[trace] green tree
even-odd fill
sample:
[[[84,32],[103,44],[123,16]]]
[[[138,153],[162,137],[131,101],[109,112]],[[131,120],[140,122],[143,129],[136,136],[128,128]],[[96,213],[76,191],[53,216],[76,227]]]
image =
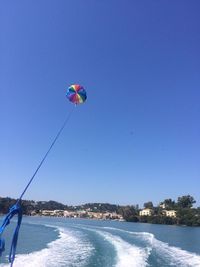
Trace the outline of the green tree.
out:
[[[144,208],[148,208],[152,209],[153,208],[153,204],[150,200],[149,202],[144,203]]]
[[[164,205],[165,203],[166,209],[174,209],[175,207],[175,201],[171,201],[173,200],[170,198],[169,199],[165,199],[163,203]]]
[[[178,197],[178,199],[177,204],[178,208],[182,208],[182,209],[186,208],[190,208],[192,207],[195,202],[196,204],[196,202],[192,196],[188,195],[180,197]]]
[[[136,210],[134,206],[121,206],[120,208],[119,206],[118,213],[122,215],[125,220],[131,222],[137,222],[138,220],[137,215],[138,217],[138,210]]]
[[[182,225],[193,226],[200,226],[200,214],[198,214],[198,209],[189,208],[185,208],[183,209],[179,209],[177,212],[177,214],[178,224]]]

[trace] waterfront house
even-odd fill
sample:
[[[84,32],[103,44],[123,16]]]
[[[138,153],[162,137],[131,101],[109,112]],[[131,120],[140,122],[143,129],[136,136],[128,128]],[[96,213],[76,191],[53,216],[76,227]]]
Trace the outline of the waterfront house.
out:
[[[146,208],[142,210],[139,212],[140,217],[141,216],[149,216],[153,215],[153,210],[148,208]]]
[[[168,217],[176,217],[176,211],[174,210],[163,210],[163,214]]]

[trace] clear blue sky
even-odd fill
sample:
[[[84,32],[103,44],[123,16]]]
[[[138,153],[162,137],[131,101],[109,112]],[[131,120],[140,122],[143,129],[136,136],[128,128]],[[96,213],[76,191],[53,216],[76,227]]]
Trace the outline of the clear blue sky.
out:
[[[79,204],[89,202],[106,202],[120,204],[142,204],[150,199],[156,204],[166,198],[176,199],[180,195],[191,194],[200,206],[200,123],[200,5],[200,1],[177,1],[95,0],[39,0],[28,0],[10,1],[1,1],[0,8],[0,118],[1,125],[0,138],[0,196],[18,197],[40,161],[65,118],[73,107],[65,96],[66,89],[70,84],[79,83],[86,87],[88,98],[86,103],[76,108],[71,119],[32,185],[25,195],[25,199],[43,200],[54,200],[69,204]]]

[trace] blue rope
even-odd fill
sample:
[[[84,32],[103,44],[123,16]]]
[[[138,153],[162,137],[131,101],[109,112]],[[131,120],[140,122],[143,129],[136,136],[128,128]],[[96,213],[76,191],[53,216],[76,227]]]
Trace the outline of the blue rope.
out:
[[[23,196],[32,182],[35,176],[44,162],[49,153],[59,137],[64,128],[69,120],[74,109],[72,109],[70,113],[69,113],[62,126],[58,132],[52,143],[41,161],[35,171],[16,203],[9,209],[9,213],[5,217],[1,227],[0,228],[0,258],[5,248],[5,241],[2,237],[2,235],[7,225],[9,225],[11,220],[13,216],[17,215],[18,217],[17,225],[14,232],[11,245],[9,256],[9,262],[11,263],[10,267],[12,267],[15,259],[16,250],[17,246],[18,236],[21,224],[22,219],[22,215],[21,200]]]
[[[35,176],[44,162],[49,153],[56,142],[61,133],[69,120],[74,109],[72,109],[70,113],[68,115],[62,126],[58,132],[56,136],[46,153],[36,169],[36,170],[28,183],[21,195],[17,202],[18,203],[22,198],[28,188],[33,180]]]
[[[17,215],[18,217],[17,225],[14,232],[12,240],[11,245],[9,256],[9,262],[11,263],[11,267],[13,266],[13,264],[15,257],[16,250],[18,238],[18,235],[22,219],[22,212],[21,205],[19,204],[14,204],[9,210],[9,212],[4,219],[4,220],[1,227],[0,228],[0,257],[5,249],[5,241],[2,237],[2,235],[6,227],[6,226],[10,224],[10,220],[14,217],[13,216]]]

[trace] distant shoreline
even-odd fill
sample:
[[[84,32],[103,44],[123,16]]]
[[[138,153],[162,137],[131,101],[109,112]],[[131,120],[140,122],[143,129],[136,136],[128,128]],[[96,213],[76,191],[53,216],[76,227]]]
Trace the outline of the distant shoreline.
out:
[[[41,201],[23,200],[21,203],[23,214],[30,216],[41,216],[73,218],[104,220],[111,220],[133,222],[137,222],[155,224],[186,226],[200,226],[200,208],[192,208],[193,204],[196,202],[192,196],[189,195],[185,196],[179,197],[177,202],[170,199],[167,199],[162,202],[156,207],[154,207],[151,201],[144,203],[144,208],[140,209],[138,205],[132,205],[122,206],[114,204],[104,203],[88,203],[77,206],[68,206],[55,201]],[[8,212],[9,208],[13,206],[16,202],[16,199],[0,197],[0,213],[2,216]]]

